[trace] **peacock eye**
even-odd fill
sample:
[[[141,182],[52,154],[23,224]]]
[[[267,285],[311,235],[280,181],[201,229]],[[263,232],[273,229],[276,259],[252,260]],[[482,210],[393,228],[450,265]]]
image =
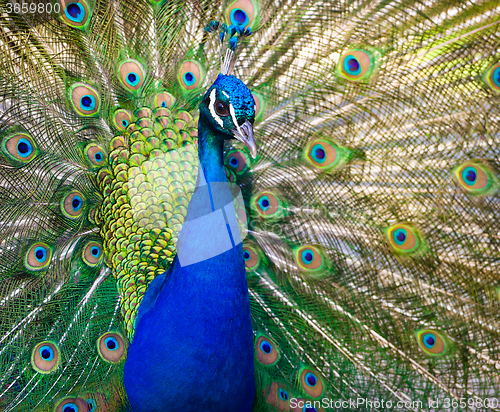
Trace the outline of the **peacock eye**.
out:
[[[223,116],[228,116],[229,114],[229,110],[227,105],[223,102],[219,100],[216,100],[215,105],[215,110],[218,115]]]

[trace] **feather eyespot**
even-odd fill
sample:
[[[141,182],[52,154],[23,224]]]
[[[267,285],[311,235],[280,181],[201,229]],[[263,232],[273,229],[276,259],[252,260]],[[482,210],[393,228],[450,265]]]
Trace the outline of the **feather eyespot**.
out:
[[[96,166],[101,166],[105,163],[106,159],[106,156],[104,151],[101,146],[92,143],[92,144],[87,145],[85,149],[85,155],[87,160],[91,165]]]
[[[55,343],[49,341],[45,341],[36,345],[32,352],[31,359],[32,367],[38,372],[43,374],[47,374],[53,372],[59,368],[61,362],[60,357],[60,351],[58,347]]]
[[[324,390],[324,386],[322,378],[319,373],[311,369],[305,368],[299,373],[300,381],[301,385],[304,391],[310,396],[314,398],[319,398],[323,394]]]
[[[91,17],[90,9],[88,3],[84,0],[73,1],[65,0],[59,0],[60,10],[60,17],[65,23],[71,27],[80,29],[84,29],[90,21],[90,15]]]
[[[143,66],[136,60],[129,59],[120,63],[118,67],[118,71],[120,80],[122,85],[127,89],[133,91],[137,91],[143,86],[146,74]]]
[[[86,400],[79,397],[66,397],[59,401],[56,405],[55,412],[83,412],[94,411],[97,409],[90,409]]]
[[[186,91],[192,90],[197,88],[203,80],[204,72],[202,66],[197,62],[193,60],[188,60],[183,62],[179,70],[178,75],[178,80],[183,89]]]
[[[248,245],[244,245],[243,248],[243,255],[246,269],[251,270],[253,270],[259,267],[261,259],[260,258],[259,254],[255,249],[254,247]]]
[[[156,94],[154,100],[155,107],[161,107],[170,109],[175,103],[176,100],[174,96],[170,93],[165,91],[166,92],[161,92]]]
[[[332,142],[325,139],[318,138],[313,140],[306,146],[305,153],[305,159],[318,169],[327,172],[338,168],[345,163],[346,157],[345,150],[340,146]]]
[[[300,247],[295,250],[295,256],[297,263],[302,271],[309,272],[318,272],[322,271],[325,267],[325,259],[322,252],[318,247],[310,245],[306,245]]]
[[[47,268],[50,263],[52,255],[52,249],[46,244],[41,242],[37,242],[30,247],[27,252],[25,256],[24,264],[27,269],[33,271],[38,271]]]
[[[270,191],[263,191],[258,195],[253,198],[252,205],[253,209],[257,211],[260,216],[266,218],[272,218],[281,217],[283,210],[283,206],[282,202],[279,197]]]
[[[353,49],[347,51],[341,56],[337,70],[337,73],[342,77],[351,81],[358,82],[363,82],[368,81],[376,66],[375,57],[371,52],[359,49]]]
[[[126,130],[128,126],[132,123],[132,114],[128,111],[124,109],[119,109],[114,112],[113,117],[113,122],[116,128],[122,131]]]
[[[126,345],[125,340],[122,335],[116,332],[107,332],[100,337],[97,342],[98,351],[101,357],[106,361],[112,363],[118,363],[124,359],[126,354]]]
[[[103,253],[103,249],[101,244],[95,241],[89,241],[84,247],[82,253],[82,258],[86,264],[92,267],[96,266],[102,261]]]
[[[256,357],[259,362],[267,366],[271,366],[276,364],[280,358],[280,353],[276,344],[272,339],[263,335],[261,335],[257,338],[255,350],[256,352]]]
[[[84,195],[77,191],[72,191],[64,197],[61,201],[61,210],[64,215],[69,218],[75,219],[80,217],[85,209],[85,200]]]
[[[271,406],[275,408],[279,411],[289,411],[289,402],[292,397],[288,386],[283,383],[279,382],[272,382],[271,385],[264,390],[264,395],[266,398],[266,402]]]
[[[253,28],[258,20],[259,14],[259,10],[258,6],[256,2],[252,0],[236,0],[227,8],[226,13],[227,24],[232,25],[238,27],[240,26],[245,28],[248,27]]]
[[[495,92],[500,92],[500,62],[499,62],[487,70],[486,75],[485,73],[484,79],[490,88]]]
[[[490,194],[496,190],[497,184],[497,180],[495,177],[495,173],[487,166],[478,162],[466,162],[455,169],[455,175],[462,189],[471,195],[476,196],[480,196]]]
[[[2,140],[1,147],[3,152],[7,155],[13,160],[23,163],[27,163],[31,161],[37,154],[37,148],[35,143],[31,136],[26,133],[19,132],[7,136]]]
[[[417,331],[417,340],[420,348],[426,355],[433,356],[437,357],[445,355],[448,351],[449,347],[445,337],[435,330],[426,329],[424,330]]]
[[[237,174],[241,174],[248,170],[249,160],[245,152],[240,150],[231,150],[226,157],[226,162],[227,166]]]
[[[100,99],[99,95],[95,89],[90,86],[83,83],[76,83],[71,86],[69,90],[69,98],[72,105],[76,112],[81,116],[88,117],[97,116],[99,112],[100,106]]]
[[[401,254],[405,255],[412,254],[418,251],[422,246],[422,240],[420,235],[416,229],[409,224],[405,223],[400,223],[390,227],[387,231],[387,236],[390,244],[395,252]]]
[[[255,105],[255,122],[259,122],[263,119],[265,111],[266,106],[266,102],[262,95],[261,94],[256,92],[252,92],[252,95],[254,99]]]

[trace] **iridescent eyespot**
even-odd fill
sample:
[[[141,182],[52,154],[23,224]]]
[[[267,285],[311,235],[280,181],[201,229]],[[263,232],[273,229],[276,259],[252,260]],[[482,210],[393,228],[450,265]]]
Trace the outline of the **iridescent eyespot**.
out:
[[[99,95],[95,89],[90,86],[83,83],[75,83],[70,87],[69,92],[69,99],[73,108],[81,116],[89,117],[98,115],[100,106],[100,99]]]
[[[60,355],[60,351],[57,345],[53,342],[48,341],[44,341],[37,344],[33,350],[31,355],[31,359],[32,367],[38,372],[43,374],[47,374],[53,372],[59,368],[61,362]]]
[[[192,90],[198,87],[203,80],[204,72],[202,66],[197,62],[193,60],[188,60],[183,62],[179,70],[178,75],[178,80],[180,84],[184,90]]]
[[[358,49],[347,50],[341,57],[337,69],[337,73],[344,78],[356,82],[367,82],[376,67],[376,58],[374,54],[369,51]]]
[[[260,335],[256,341],[256,357],[259,362],[267,366],[271,366],[276,364],[280,358],[280,354],[276,344],[273,340],[266,336]]]
[[[387,233],[387,237],[390,244],[395,252],[405,255],[412,254],[418,251],[422,246],[423,241],[417,229],[407,223],[399,223],[388,228]]]
[[[143,66],[136,60],[129,59],[120,63],[118,67],[118,71],[120,80],[122,85],[129,90],[136,91],[140,89],[144,83],[146,73]]]
[[[25,256],[24,263],[26,269],[33,271],[38,271],[47,268],[50,263],[52,255],[52,249],[46,244],[41,242],[37,242],[30,247],[27,252]]]
[[[31,161],[38,153],[36,145],[34,141],[28,133],[19,132],[8,135],[3,139],[2,138],[1,147],[2,151],[11,159],[23,163],[27,163]]]
[[[85,200],[84,195],[77,191],[73,191],[68,194],[62,199],[60,204],[62,213],[67,217],[72,219],[79,218],[82,214],[85,209]]]
[[[113,120],[114,126],[118,129],[123,131],[127,129],[127,128],[132,122],[132,114],[128,111],[124,109],[119,109],[114,112],[113,116]]]
[[[474,162],[470,161],[463,164],[456,168],[454,171],[461,188],[471,195],[476,196],[483,196],[495,192],[498,186],[498,181],[493,170],[491,170],[488,166],[478,162]]]
[[[84,29],[87,25],[89,23],[91,15],[90,10],[88,3],[84,0],[70,1],[72,0],[59,0],[60,10],[59,16],[65,23],[71,27],[80,29]]]
[[[258,195],[253,198],[251,204],[253,209],[256,210],[259,215],[265,218],[272,218],[281,217],[283,213],[283,204],[279,197],[270,191],[263,191]]]
[[[241,174],[248,170],[249,159],[244,151],[238,150],[232,150],[228,152],[226,158],[226,162],[227,166],[231,168],[236,174]]]
[[[489,68],[485,74],[484,79],[485,81],[491,89],[495,92],[500,92],[500,62],[494,65],[490,68]]]
[[[96,409],[90,410],[87,402],[85,399],[78,397],[66,397],[59,401],[56,405],[54,412],[82,412],[95,411]]]
[[[101,244],[95,241],[89,241],[84,247],[82,253],[82,258],[86,264],[93,267],[98,265],[102,261],[103,253],[103,249]]]
[[[251,28],[255,27],[259,17],[259,9],[256,1],[248,0],[236,0],[227,8],[226,13],[227,24],[236,26],[251,27]]]
[[[346,150],[341,146],[329,141],[325,139],[318,138],[310,142],[305,149],[305,159],[315,167],[324,171],[330,171],[338,168],[345,163],[347,156]]]
[[[251,270],[253,270],[259,267],[261,261],[259,253],[256,250],[253,246],[248,245],[244,245],[243,248],[243,255],[246,269]]]
[[[264,389],[264,395],[267,403],[271,406],[275,408],[274,410],[283,411],[289,411],[289,401],[292,397],[288,386],[283,383],[279,382],[272,382],[270,386]]]
[[[155,95],[154,101],[155,107],[159,107],[170,108],[174,105],[176,100],[174,96],[168,92],[164,91],[159,93]]]
[[[416,332],[417,341],[421,350],[427,355],[436,357],[443,356],[448,352],[449,346],[445,337],[439,332],[434,330],[427,329],[421,330]]]
[[[255,104],[255,123],[262,121],[263,118],[265,113],[266,105],[266,101],[262,95],[260,93],[256,92],[252,92]]]
[[[118,363],[124,359],[126,355],[126,344],[124,339],[120,333],[114,332],[107,332],[100,337],[97,342],[98,351],[101,357],[106,361],[112,363]]]
[[[303,368],[299,375],[301,385],[304,391],[310,396],[314,398],[319,398],[323,394],[324,390],[324,386],[323,381],[321,375],[317,372],[307,368]]]
[[[297,248],[294,250],[295,258],[300,270],[307,272],[319,272],[323,271],[326,267],[326,259],[323,254],[323,253],[318,247],[311,245],[306,245]]]
[[[105,163],[106,159],[106,156],[104,151],[101,146],[100,146],[96,144],[92,143],[88,145],[87,145],[85,149],[85,155],[88,162],[93,166],[101,166]]]

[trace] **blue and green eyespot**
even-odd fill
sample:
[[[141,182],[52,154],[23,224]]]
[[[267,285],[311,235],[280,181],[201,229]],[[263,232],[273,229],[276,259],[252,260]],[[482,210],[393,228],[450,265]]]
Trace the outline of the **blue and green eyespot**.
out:
[[[283,201],[278,194],[270,190],[265,190],[256,196],[252,197],[251,201],[251,205],[252,209],[256,211],[260,216],[267,219],[274,218],[278,218],[283,216],[284,212],[285,206]]]
[[[64,23],[73,28],[82,30],[86,29],[90,21],[91,15],[91,11],[88,3],[84,0],[72,1],[62,0],[58,0],[59,6],[59,17]]]
[[[22,132],[15,132],[6,135],[2,140],[0,148],[7,157],[20,165],[28,163],[36,157],[38,153],[37,147],[32,137],[28,133]]]
[[[83,117],[94,117],[99,115],[100,105],[100,97],[97,91],[90,85],[83,83],[74,83],[69,89],[69,100],[73,108],[77,114]]]
[[[424,243],[422,237],[416,228],[409,223],[399,223],[389,227],[386,231],[386,235],[389,243],[395,253],[402,255],[411,255],[423,250]]]
[[[49,265],[52,257],[52,248],[45,243],[41,242],[37,242],[32,244],[28,250],[25,255],[24,264],[25,268],[31,271],[38,271],[46,269]]]
[[[85,151],[85,156],[89,164],[93,167],[99,167],[105,164],[106,160],[106,156],[103,148],[99,145],[92,143],[86,146]]]
[[[299,270],[306,274],[313,276],[322,276],[328,274],[329,262],[327,257],[324,252],[319,246],[311,245],[301,245],[303,246],[294,247],[293,251]]]
[[[332,172],[346,163],[348,156],[348,150],[347,150],[336,142],[322,138],[316,138],[309,143],[305,148],[303,153],[306,161],[308,162],[321,172]]]
[[[237,150],[235,149],[228,152],[226,156],[226,165],[233,171],[238,175],[240,175],[248,171],[249,166],[250,162],[249,158],[246,153],[242,150]]]
[[[313,398],[319,398],[324,392],[325,387],[322,376],[316,371],[307,367],[303,367],[299,373],[299,381],[303,389],[307,394]]]
[[[257,249],[253,244],[245,243],[243,246],[243,256],[245,263],[246,269],[251,271],[256,269],[261,265],[262,259],[260,253]]]
[[[59,368],[61,362],[60,355],[60,350],[58,346],[55,342],[49,341],[44,341],[37,344],[32,351],[31,362],[33,369],[42,374],[48,374],[53,372]]]
[[[178,72],[178,81],[184,91],[188,91],[192,90],[196,88],[200,85],[204,78],[205,73],[200,63],[194,60],[185,60],[181,65]]]
[[[278,348],[276,344],[272,339],[265,335],[259,334],[256,341],[256,350],[255,348],[256,355],[256,359],[262,364],[266,366],[272,366],[279,362],[280,357],[280,353]]]
[[[126,342],[124,337],[120,333],[116,332],[108,332],[99,337],[97,342],[97,346],[99,354],[104,361],[111,363],[118,363],[125,359],[126,355]]]
[[[455,168],[454,173],[461,188],[470,195],[475,196],[482,196],[489,195],[495,192],[498,188],[499,183],[494,171],[491,167],[478,161],[468,161]]]
[[[121,84],[128,90],[132,92],[136,92],[140,90],[144,83],[146,75],[146,72],[142,64],[136,60],[128,59],[121,62],[118,66],[118,73]]]
[[[260,19],[260,12],[259,7],[257,2],[253,0],[236,0],[227,7],[226,12],[226,17],[227,25],[231,26],[247,28],[246,27],[254,28]]]
[[[371,51],[366,49],[350,49],[343,53],[337,66],[337,73],[339,76],[352,82],[367,83],[377,67],[379,58],[379,53],[375,51]]]
[[[103,254],[103,247],[99,242],[95,241],[90,241],[84,245],[82,252],[82,257],[85,263],[90,266],[94,267],[98,265],[102,262]]]
[[[96,406],[94,409],[90,409],[88,402],[84,398],[80,397],[65,397],[57,402],[53,412],[96,412]]]
[[[449,351],[450,347],[447,339],[444,334],[438,331],[430,329],[424,329],[416,332],[417,341],[420,348],[426,355],[433,357],[440,357],[446,355]]]
[[[122,109],[117,109],[113,114],[113,121],[114,125],[117,129],[121,131],[125,131],[127,128],[132,122],[132,114],[128,110]]]
[[[85,199],[82,193],[78,191],[74,190],[65,196],[64,196],[62,200],[60,205],[62,213],[67,217],[71,219],[76,219],[80,218],[85,210]]]

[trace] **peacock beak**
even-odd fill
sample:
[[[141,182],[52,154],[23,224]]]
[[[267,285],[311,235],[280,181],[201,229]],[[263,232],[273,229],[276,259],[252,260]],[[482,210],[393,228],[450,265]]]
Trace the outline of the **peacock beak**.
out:
[[[232,131],[234,137],[245,145],[249,150],[251,154],[252,158],[256,159],[257,153],[257,149],[256,144],[254,138],[253,129],[252,125],[247,119],[244,124],[238,127]]]

